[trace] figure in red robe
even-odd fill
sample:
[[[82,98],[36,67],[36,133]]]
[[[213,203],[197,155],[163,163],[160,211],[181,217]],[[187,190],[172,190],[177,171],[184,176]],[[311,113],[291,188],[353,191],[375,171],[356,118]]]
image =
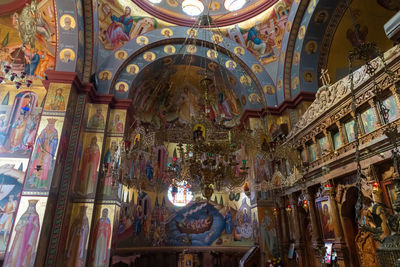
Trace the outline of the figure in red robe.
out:
[[[81,195],[88,195],[94,192],[94,188],[96,184],[97,174],[97,170],[100,158],[100,151],[99,147],[97,143],[97,136],[93,136],[89,145],[85,150],[82,157],[80,177],[79,181],[76,188],[77,193]]]
[[[57,119],[48,119],[48,123],[42,131],[37,139],[36,143],[35,150],[32,156],[32,163],[29,169],[28,182],[29,186],[36,189],[49,189],[49,178],[52,169],[53,169],[55,154],[57,149],[58,141],[58,132],[55,126]]]
[[[95,228],[94,234],[94,238],[92,247],[91,266],[101,267],[108,265],[108,257],[109,245],[111,233],[111,225],[110,221],[108,217],[108,209],[106,208],[102,210],[102,216],[99,220]]]

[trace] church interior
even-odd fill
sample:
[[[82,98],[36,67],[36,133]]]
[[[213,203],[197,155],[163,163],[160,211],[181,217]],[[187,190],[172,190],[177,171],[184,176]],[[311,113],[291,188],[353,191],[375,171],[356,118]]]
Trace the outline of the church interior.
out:
[[[400,167],[400,2],[395,0],[4,0],[0,5],[0,265],[12,267],[48,266],[139,267],[300,266],[381,267],[400,266]]]

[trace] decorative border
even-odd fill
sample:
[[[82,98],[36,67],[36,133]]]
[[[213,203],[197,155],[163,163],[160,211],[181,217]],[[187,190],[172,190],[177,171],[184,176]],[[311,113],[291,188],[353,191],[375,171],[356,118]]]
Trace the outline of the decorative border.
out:
[[[65,166],[62,177],[56,205],[56,211],[54,215],[49,247],[47,253],[46,262],[46,266],[55,266],[57,257],[58,245],[60,238],[66,206],[68,198],[69,187],[71,182],[72,177],[74,168],[75,153],[78,145],[80,128],[82,118],[85,104],[86,100],[86,94],[79,94],[77,98],[77,104],[74,117],[72,124],[72,128],[66,159],[64,164]]]

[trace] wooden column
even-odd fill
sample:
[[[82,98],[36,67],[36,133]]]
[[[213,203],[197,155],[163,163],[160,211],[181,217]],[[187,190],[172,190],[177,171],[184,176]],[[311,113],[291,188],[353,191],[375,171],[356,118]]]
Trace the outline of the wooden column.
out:
[[[390,90],[393,94],[395,99],[396,105],[396,107],[399,111],[400,109],[400,95],[396,93],[395,86],[391,86],[390,89]]]
[[[324,246],[324,244],[320,225],[315,202],[315,192],[316,191],[311,188],[307,188],[305,192],[305,196],[309,206],[309,214],[312,227],[313,231],[312,232],[312,244],[314,251],[314,255],[316,256],[315,261],[315,265],[317,266],[320,264],[322,255],[320,255],[320,251]]]
[[[289,196],[289,199],[292,205],[292,210],[291,219],[293,222],[293,229],[295,236],[295,249],[297,256],[298,263],[300,267],[304,267],[309,266],[309,263],[306,251],[306,244],[304,238],[304,231],[303,233],[304,227],[303,220],[304,218],[299,206],[297,204],[298,196],[294,193]]]
[[[335,240],[333,246],[333,250],[336,250],[338,262],[340,267],[346,266],[350,266],[350,260],[342,227],[338,206],[335,199],[334,192],[335,191],[334,187],[330,187],[329,190],[325,190],[324,194],[327,194],[330,207],[330,212],[333,220],[333,224],[335,236]],[[324,188],[327,189],[327,187]]]
[[[279,213],[277,218],[280,230],[280,241],[281,257],[284,262],[286,266],[289,266],[289,262],[288,255],[290,243],[289,230],[285,207],[286,208],[285,198],[284,197],[280,197],[277,201],[278,206],[279,210]]]
[[[343,125],[339,122],[341,121],[337,121],[336,124],[338,128],[342,144],[341,146],[342,146],[346,144],[347,144],[347,139],[344,134],[343,129]]]

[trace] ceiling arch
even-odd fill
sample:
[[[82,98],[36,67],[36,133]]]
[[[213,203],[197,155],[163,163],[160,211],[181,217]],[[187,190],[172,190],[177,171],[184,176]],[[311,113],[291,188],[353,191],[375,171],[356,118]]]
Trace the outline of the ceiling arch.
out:
[[[268,74],[259,64],[258,60],[245,49],[234,42],[225,37],[220,36],[223,41],[216,44],[215,39],[216,35],[211,31],[200,29],[196,29],[196,37],[192,38],[189,35],[192,28],[184,27],[168,27],[170,28],[157,29],[136,38],[127,43],[120,49],[114,52],[97,70],[95,79],[98,92],[103,94],[116,93],[116,97],[121,98],[127,98],[129,93],[124,94],[115,92],[115,87],[118,82],[124,82],[130,85],[133,83],[134,75],[127,75],[127,67],[131,64],[135,64],[138,68],[138,73],[148,65],[157,59],[169,57],[171,53],[168,53],[165,46],[170,45],[174,47],[174,54],[179,54],[183,55],[192,54],[187,50],[187,46],[191,44],[195,47],[192,55],[196,56],[207,57],[209,60],[226,68],[230,59],[238,63],[238,68],[232,72],[240,82],[241,76],[247,76],[251,78],[251,83],[247,86],[243,86],[247,97],[251,94],[261,92],[268,106],[273,106],[277,105],[275,91],[275,86],[271,78]],[[218,51],[218,55],[215,59],[207,55],[208,51],[214,48]],[[166,29],[171,38],[165,39]],[[106,79],[103,74],[108,73]],[[183,47],[182,44],[188,44]]]

